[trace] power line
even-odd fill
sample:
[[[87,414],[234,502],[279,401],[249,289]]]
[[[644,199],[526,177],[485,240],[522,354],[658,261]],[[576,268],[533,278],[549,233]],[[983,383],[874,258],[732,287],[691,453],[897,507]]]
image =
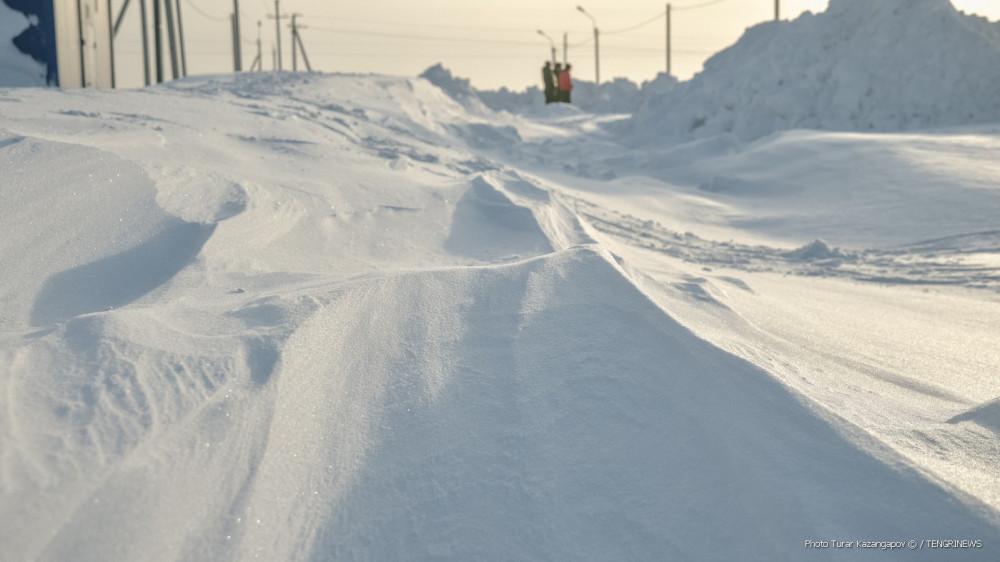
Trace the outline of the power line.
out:
[[[390,26],[412,27],[429,28],[427,27],[454,29],[475,30],[500,31],[509,32],[524,32],[529,31],[522,27],[515,28],[511,27],[475,26],[445,24],[428,24],[422,23],[418,26],[410,22],[393,22],[381,20],[377,20],[350,18],[345,18],[329,16],[318,16],[308,15],[307,17],[312,20],[321,20],[342,22],[357,23],[376,24]]]
[[[654,22],[659,20],[665,17],[665,13],[661,13],[656,16],[640,23],[629,27],[613,31],[603,32],[604,35],[614,35],[623,33],[637,29]]]
[[[676,7],[672,7],[672,11],[682,11],[693,10],[707,7],[724,2],[729,0],[710,0],[708,1],[697,4],[685,6]]]
[[[448,37],[440,37],[424,35],[354,30],[342,28],[332,28],[312,26],[311,30],[332,33],[340,33],[354,35],[371,36],[392,38],[434,41],[490,44],[531,45],[537,46],[538,42],[502,40],[479,39]]]
[[[228,16],[220,18],[214,17],[205,12],[190,0],[184,0],[185,4],[189,5],[189,7],[204,17],[210,20],[220,22],[224,22],[229,20]]]

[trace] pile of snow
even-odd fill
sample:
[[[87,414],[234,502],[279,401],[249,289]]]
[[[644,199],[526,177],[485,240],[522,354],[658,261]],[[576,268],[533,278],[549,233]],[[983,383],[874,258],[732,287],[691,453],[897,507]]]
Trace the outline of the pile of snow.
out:
[[[38,37],[40,33],[25,14],[8,6],[4,1],[0,0],[0,87],[29,87],[46,85],[46,66],[21,50],[15,43],[16,38],[20,44],[25,38]]]
[[[927,538],[981,540],[980,549],[948,553],[996,560],[1000,546],[1000,489],[995,480],[996,358],[986,325],[1000,314],[977,300],[963,307],[922,294],[805,285],[799,280],[718,268],[766,257],[767,251],[663,234],[657,205],[725,214],[723,202],[760,183],[774,183],[773,199],[789,198],[789,179],[811,174],[819,189],[837,184],[812,144],[795,166],[772,172],[774,150],[704,165],[731,178],[712,192],[626,178],[615,184],[571,176],[598,153],[625,158],[634,152],[585,127],[569,130],[472,109],[423,79],[259,73],[191,78],[138,91],[23,90],[0,98],[0,504],[0,545],[11,560],[242,560],[441,559],[598,560],[798,559],[806,540],[892,541]],[[893,314],[892,299],[931,318],[897,323],[875,335],[857,330]],[[802,249],[798,265],[819,271],[842,251],[821,241]],[[924,180],[939,195],[969,159],[937,160],[939,181]],[[992,137],[947,145],[977,157],[995,152]],[[981,166],[980,200],[995,192],[992,167]],[[690,264],[671,259],[656,244],[684,244]],[[432,77],[460,97],[468,85],[440,73]],[[941,550],[906,551],[905,559],[941,559]],[[523,171],[523,161],[568,184]],[[844,555],[884,554],[877,546]],[[491,156],[499,143],[509,163]],[[765,310],[743,319],[734,310]]]
[[[438,87],[451,98],[460,103],[469,110],[480,112],[486,111],[486,107],[471,84],[470,80],[452,75],[450,70],[439,63],[426,69],[419,77],[424,79]]]
[[[736,44],[708,60],[703,71],[668,95],[652,99],[635,113],[629,130],[635,141],[643,143],[685,140],[729,133],[741,140],[753,140],[775,131],[796,128],[861,131],[895,131],[1000,121],[1000,28],[984,19],[959,13],[948,0],[831,0],[828,10],[817,15],[807,13],[792,22],[768,22],[751,28]]]

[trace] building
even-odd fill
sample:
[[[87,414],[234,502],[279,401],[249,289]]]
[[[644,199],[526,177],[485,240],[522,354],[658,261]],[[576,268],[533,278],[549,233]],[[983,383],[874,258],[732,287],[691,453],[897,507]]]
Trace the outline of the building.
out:
[[[55,86],[67,88],[78,87],[114,87],[111,0],[0,0],[0,86]],[[40,77],[36,69],[41,69]]]

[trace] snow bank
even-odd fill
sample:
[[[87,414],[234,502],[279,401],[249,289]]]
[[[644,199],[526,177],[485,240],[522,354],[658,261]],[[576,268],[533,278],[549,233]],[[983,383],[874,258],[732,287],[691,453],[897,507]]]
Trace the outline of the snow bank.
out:
[[[996,96],[1000,77],[1000,28],[984,19],[959,13],[948,0],[832,0],[827,11],[816,15],[808,13],[793,21],[769,22],[750,28],[736,44],[707,60],[704,71],[669,94],[650,101],[635,113],[629,130],[635,143],[678,141],[730,133],[742,140],[756,139],[778,130],[797,128],[862,131],[892,131],[1000,121],[1000,97]]]

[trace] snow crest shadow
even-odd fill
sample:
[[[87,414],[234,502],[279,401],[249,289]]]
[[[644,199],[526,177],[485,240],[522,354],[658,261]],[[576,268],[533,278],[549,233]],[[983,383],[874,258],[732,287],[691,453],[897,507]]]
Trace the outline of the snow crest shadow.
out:
[[[553,251],[552,244],[541,227],[532,209],[518,204],[482,175],[471,181],[471,186],[456,204],[451,231],[444,247],[455,254],[483,259],[510,258],[517,259],[545,254]]]
[[[168,222],[162,230],[138,246],[109,257],[63,271],[48,278],[36,298],[31,315],[32,325],[41,326],[61,322],[80,315],[120,307],[135,301],[168,281],[194,259],[214,231],[216,225],[185,222],[176,219]]]
[[[955,416],[947,421],[950,424],[956,424],[965,421],[970,421],[990,430],[1000,436],[1000,397],[991,401],[986,402],[961,414]]]

